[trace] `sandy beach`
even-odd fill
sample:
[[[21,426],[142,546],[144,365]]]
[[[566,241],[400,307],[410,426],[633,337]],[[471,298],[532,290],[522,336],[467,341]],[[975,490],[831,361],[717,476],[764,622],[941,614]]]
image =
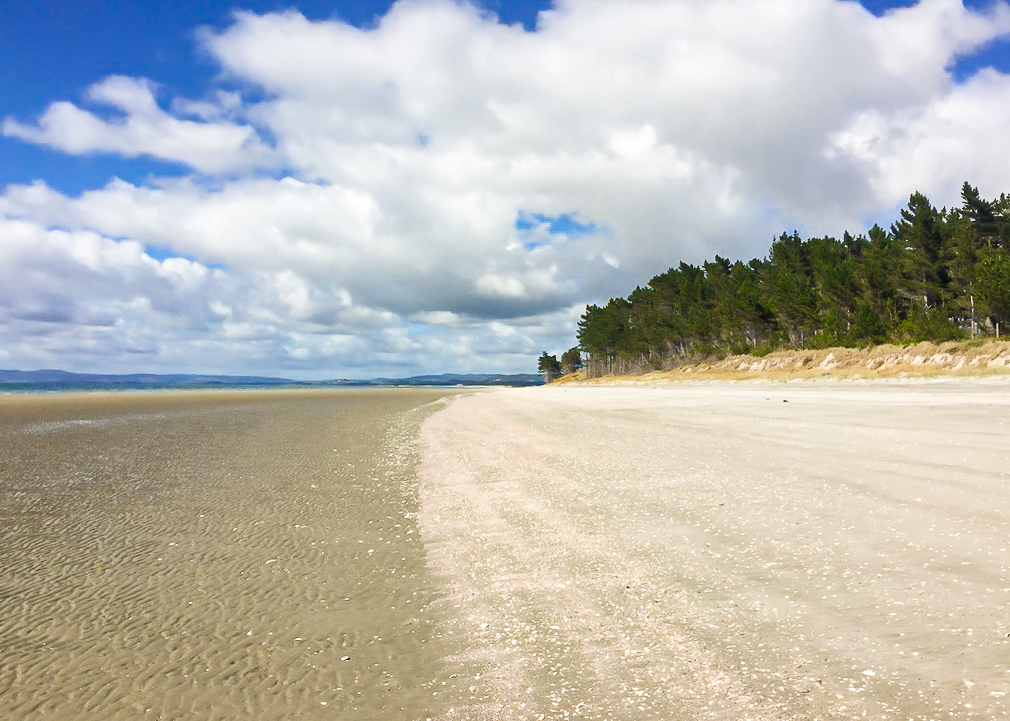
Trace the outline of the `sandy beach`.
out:
[[[945,380],[908,382],[720,383],[481,390],[361,390],[0,396],[0,719],[373,719],[461,721],[543,719],[1003,719],[1010,701],[1010,495],[1006,443],[1010,414],[1010,385],[1005,380]]]
[[[660,387],[552,387],[491,392],[458,399],[422,424],[419,521],[430,569],[443,588],[444,634],[455,641],[443,694],[452,699],[444,719],[1003,719],[1010,715],[1010,524],[1010,385],[1000,380],[938,380],[930,382],[677,384]]]

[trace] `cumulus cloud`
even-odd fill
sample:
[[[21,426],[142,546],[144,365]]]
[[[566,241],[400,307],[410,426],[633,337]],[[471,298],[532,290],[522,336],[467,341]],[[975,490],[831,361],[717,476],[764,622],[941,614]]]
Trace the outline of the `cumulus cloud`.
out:
[[[963,84],[921,105],[887,115],[874,108],[860,113],[848,127],[831,136],[835,151],[857,160],[865,166],[865,172],[879,197],[897,198],[908,194],[910,182],[953,204],[965,179],[992,192],[1006,192],[1008,177],[1002,148],[994,152],[994,145],[999,148],[1010,124],[1010,78],[987,68]]]
[[[179,163],[204,173],[219,173],[271,164],[272,153],[252,127],[224,120],[197,122],[172,115],[160,108],[155,99],[155,86],[145,79],[112,76],[90,87],[86,96],[91,103],[119,111],[110,117],[103,117],[65,101],[54,102],[34,124],[25,124],[8,117],[3,124],[3,134],[30,142],[46,145],[72,154],[109,153],[131,157],[146,156]],[[183,101],[178,107],[186,114],[212,114],[206,104],[192,105]]]
[[[1010,79],[990,69],[959,81],[952,70],[958,60],[1010,34],[1010,10],[1003,1],[977,12],[954,0],[927,0],[875,17],[856,3],[831,0],[561,0],[528,32],[473,6],[445,0],[401,0],[371,29],[308,19],[295,11],[261,15],[238,12],[229,26],[200,33],[202,47],[219,66],[218,86],[207,98],[159,100],[156,85],[140,78],[111,77],[94,84],[86,97],[102,114],[59,100],[34,122],[6,119],[4,134],[70,152],[159,157],[192,168],[190,176],[136,184],[117,180],[76,196],[61,195],[43,182],[9,187],[0,198],[0,214],[54,242],[45,267],[63,265],[77,304],[39,291],[31,306],[8,300],[7,316],[25,322],[116,328],[142,317],[152,330],[138,346],[174,360],[158,337],[198,343],[205,357],[234,357],[245,368],[299,371],[341,368],[521,370],[545,347],[560,351],[574,343],[574,323],[587,302],[606,301],[682,260],[763,255],[773,234],[799,226],[809,233],[860,231],[866,218],[888,213],[917,188],[949,204],[966,178],[993,194],[1010,188],[1010,168],[995,160],[1006,155]],[[142,267],[159,293],[127,292]],[[105,248],[93,264],[103,275],[72,253],[75,246]],[[96,302],[93,317],[86,301],[112,292],[120,287],[125,300]],[[156,261],[144,248],[158,248],[179,257]],[[170,282],[170,260],[182,263]],[[48,233],[68,233],[61,246]]]

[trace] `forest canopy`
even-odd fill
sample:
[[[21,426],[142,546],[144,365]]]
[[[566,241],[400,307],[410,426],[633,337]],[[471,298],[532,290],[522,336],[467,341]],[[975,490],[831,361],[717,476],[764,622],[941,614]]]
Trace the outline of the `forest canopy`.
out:
[[[956,340],[974,334],[1000,335],[1010,321],[1010,198],[1005,193],[995,200],[982,200],[977,189],[964,183],[961,208],[937,210],[923,194],[915,192],[888,231],[875,224],[865,235],[801,239],[797,231],[775,238],[765,259],[731,261],[718,255],[699,266],[683,263],[658,275],[625,298],[613,298],[605,306],[589,305],[579,321],[577,350],[590,376],[670,367],[694,358],[731,353],[763,354],[785,348],[865,347],[877,344]]]

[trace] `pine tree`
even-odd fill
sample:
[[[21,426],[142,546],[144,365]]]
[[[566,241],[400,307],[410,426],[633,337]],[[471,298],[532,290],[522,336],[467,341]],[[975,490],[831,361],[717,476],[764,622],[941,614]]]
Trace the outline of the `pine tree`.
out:
[[[545,350],[539,358],[538,371],[544,375],[545,382],[549,383],[561,375],[561,366],[555,355],[548,355]]]

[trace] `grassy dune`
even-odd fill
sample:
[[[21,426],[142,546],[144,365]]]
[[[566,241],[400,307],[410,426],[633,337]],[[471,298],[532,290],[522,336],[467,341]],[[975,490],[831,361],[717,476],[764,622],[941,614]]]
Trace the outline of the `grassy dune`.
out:
[[[776,352],[764,356],[736,355],[687,364],[671,369],[631,375],[586,379],[583,372],[567,375],[555,383],[645,383],[702,380],[731,380],[764,379],[776,380],[846,378],[862,379],[952,376],[1010,376],[1010,342],[989,340],[936,343],[925,342],[910,346],[882,345],[867,349],[839,348]]]

